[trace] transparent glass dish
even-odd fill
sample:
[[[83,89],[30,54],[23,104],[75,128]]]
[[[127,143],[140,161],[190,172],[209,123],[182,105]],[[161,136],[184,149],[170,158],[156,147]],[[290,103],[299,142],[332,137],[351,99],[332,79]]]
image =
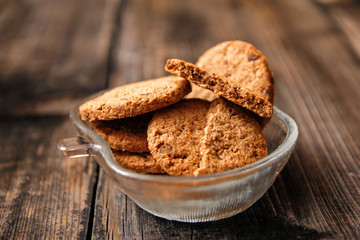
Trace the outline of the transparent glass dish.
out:
[[[124,193],[143,209],[152,214],[166,219],[187,222],[202,222],[218,220],[232,216],[245,210],[257,201],[270,187],[286,163],[295,146],[298,135],[298,127],[294,120],[275,106],[273,117],[264,130],[264,134],[267,140],[269,152],[268,156],[248,166],[221,173],[196,177],[181,177],[161,175],[141,174],[123,168],[116,162],[108,145],[99,135],[90,128],[88,123],[81,120],[77,105],[70,113],[70,117],[81,135],[80,137],[69,138],[59,141],[58,147],[68,157],[78,157],[91,156],[120,187]]]

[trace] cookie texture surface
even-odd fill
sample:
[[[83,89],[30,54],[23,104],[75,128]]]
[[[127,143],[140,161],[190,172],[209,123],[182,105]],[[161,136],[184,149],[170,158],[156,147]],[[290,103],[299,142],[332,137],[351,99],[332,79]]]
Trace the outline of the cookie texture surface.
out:
[[[195,171],[194,175],[208,174],[226,171],[244,166],[252,163],[266,156],[267,152],[266,140],[257,121],[249,115],[247,110],[233,103],[221,98],[212,101],[207,117],[207,122],[202,140],[200,149],[202,157],[199,169]]]
[[[113,151],[113,155],[115,159],[119,164],[121,166],[130,170],[140,173],[144,173],[144,174],[148,173],[161,174],[165,173],[161,168],[157,161],[154,159],[150,153],[133,153],[114,150]]]
[[[227,78],[212,72],[207,71],[191,63],[178,59],[169,59],[165,67],[166,71],[167,71],[181,77],[185,78],[191,82],[201,87],[212,90],[214,93],[250,110],[257,114],[261,117],[269,118],[272,116],[273,108],[273,104],[267,100],[263,98],[256,95],[255,93],[244,87]]]
[[[157,111],[150,122],[148,128],[148,141],[150,152],[159,163],[162,168],[170,175],[185,176],[193,176],[194,172],[199,168],[201,158],[200,151],[200,140],[203,135],[206,124],[206,117],[210,103],[206,101],[197,99],[193,99],[189,100],[184,100],[167,108]]]
[[[124,151],[135,152],[149,152],[147,141],[147,127],[150,120],[152,116],[152,113],[148,113],[134,117],[121,119],[111,120],[102,120],[91,122],[91,126],[93,130],[97,132],[108,144],[112,149]]]
[[[161,78],[144,81],[120,86],[106,92],[99,96],[84,103],[79,108],[82,120],[87,121],[120,119],[121,118],[132,117],[159,109],[175,103],[179,101],[192,90],[191,89],[189,82],[182,78],[170,76]]]

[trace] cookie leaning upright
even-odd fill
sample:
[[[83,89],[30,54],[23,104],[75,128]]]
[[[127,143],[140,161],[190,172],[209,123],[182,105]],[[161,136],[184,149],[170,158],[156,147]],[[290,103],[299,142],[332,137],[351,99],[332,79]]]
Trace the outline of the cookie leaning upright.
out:
[[[208,174],[226,171],[244,166],[252,163],[266,156],[267,154],[267,147],[266,140],[259,124],[249,111],[233,103],[222,98],[220,98],[213,101],[210,106],[207,117],[207,122],[201,142],[201,146],[200,150],[202,157],[200,164],[200,168],[194,172],[194,175]]]
[[[192,90],[188,81],[182,78],[171,76],[124,85],[117,87],[104,93],[101,95],[82,104],[79,108],[82,120],[86,121],[105,120],[122,119],[120,118],[132,117],[159,109],[175,103],[181,100],[185,95]]]
[[[200,57],[195,65],[179,59],[169,59],[165,67],[166,70],[179,76],[183,77],[200,86],[211,90],[218,95],[223,97],[237,104],[242,106],[264,118],[270,118],[273,112],[274,92],[272,73],[270,68],[265,58],[260,51],[256,49],[253,45],[240,41],[227,41],[219,44],[209,49]]]
[[[201,160],[200,149],[200,140],[203,135],[203,132],[206,125],[206,117],[210,103],[206,101],[198,99],[191,99],[187,100],[183,100],[178,103],[163,109],[156,111],[153,117],[149,124],[147,133],[148,137],[148,144],[150,151],[153,156],[159,163],[162,169],[166,171],[169,175],[184,176],[193,176],[193,174],[198,168]]]

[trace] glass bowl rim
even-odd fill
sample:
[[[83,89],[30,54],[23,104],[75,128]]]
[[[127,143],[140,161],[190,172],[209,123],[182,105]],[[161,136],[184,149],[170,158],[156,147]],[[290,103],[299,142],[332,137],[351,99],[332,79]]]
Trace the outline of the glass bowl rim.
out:
[[[273,111],[273,115],[279,119],[286,129],[282,129],[286,132],[286,135],[282,142],[273,152],[269,153],[266,157],[246,166],[239,168],[223,172],[212,174],[196,176],[176,176],[162,175],[144,174],[135,172],[122,167],[117,163],[112,154],[110,147],[103,138],[85,124],[85,122],[81,119],[79,109],[80,105],[86,101],[78,104],[74,107],[72,109],[69,116],[73,122],[75,126],[79,129],[81,133],[89,137],[93,141],[93,145],[89,148],[98,148],[107,166],[115,173],[127,178],[138,179],[136,180],[155,182],[169,182],[188,183],[186,182],[197,183],[210,181],[217,180],[215,181],[225,180],[229,178],[233,179],[239,175],[247,175],[258,171],[274,163],[278,158],[283,157],[295,146],[299,133],[298,127],[295,121],[290,116],[274,106]],[[87,100],[96,97],[104,91],[100,92],[95,94],[85,99]]]

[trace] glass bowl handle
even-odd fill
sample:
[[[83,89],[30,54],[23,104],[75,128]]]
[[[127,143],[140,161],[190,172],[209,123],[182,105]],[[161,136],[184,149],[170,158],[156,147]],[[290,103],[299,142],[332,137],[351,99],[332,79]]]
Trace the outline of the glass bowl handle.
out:
[[[58,141],[57,146],[60,151],[66,156],[72,158],[83,157],[87,157],[91,155],[89,151],[90,149],[94,148],[94,144],[87,138],[83,136],[77,136],[79,137],[74,137],[68,138]]]

